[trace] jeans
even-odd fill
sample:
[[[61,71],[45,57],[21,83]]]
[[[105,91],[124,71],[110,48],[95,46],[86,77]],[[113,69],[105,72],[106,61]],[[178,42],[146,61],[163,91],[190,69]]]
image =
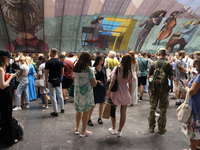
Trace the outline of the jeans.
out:
[[[28,77],[21,77],[19,84],[15,93],[15,105],[17,106],[21,106],[21,96],[23,96],[23,101],[24,99],[26,105],[27,104],[29,103],[28,88],[28,82],[29,84],[28,79]]]
[[[53,87],[51,83],[48,83],[49,87],[50,97],[54,111],[55,112],[57,113],[58,111],[56,97],[56,91],[57,93],[58,99],[59,101],[61,111],[63,108],[64,110],[64,102],[62,92],[62,86],[61,82],[59,87]]]

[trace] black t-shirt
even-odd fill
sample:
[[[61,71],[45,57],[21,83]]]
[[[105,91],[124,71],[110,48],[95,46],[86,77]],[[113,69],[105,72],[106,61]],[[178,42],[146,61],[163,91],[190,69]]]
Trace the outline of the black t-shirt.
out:
[[[51,79],[59,77],[61,80],[61,70],[64,66],[62,61],[57,58],[53,58],[49,60],[48,60],[45,65],[45,69],[49,70],[49,77],[48,82],[52,83],[51,82]]]

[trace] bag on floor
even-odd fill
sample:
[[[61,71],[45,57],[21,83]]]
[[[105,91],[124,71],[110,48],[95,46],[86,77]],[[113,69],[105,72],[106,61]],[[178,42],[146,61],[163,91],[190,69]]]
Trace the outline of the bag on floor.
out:
[[[18,139],[19,140],[23,138],[24,132],[24,128],[22,124],[18,122],[15,118],[12,118],[11,123],[13,135],[14,139]]]
[[[185,100],[177,109],[176,111],[178,119],[179,122],[186,123],[188,120],[190,118],[192,109],[191,108],[189,105],[189,101],[190,97],[189,96],[189,92],[187,92]]]

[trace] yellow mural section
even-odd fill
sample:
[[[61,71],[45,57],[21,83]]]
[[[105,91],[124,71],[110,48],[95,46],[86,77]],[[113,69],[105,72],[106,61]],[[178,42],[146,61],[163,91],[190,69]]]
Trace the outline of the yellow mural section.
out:
[[[109,48],[111,48],[115,51],[122,51],[127,49],[129,42],[130,39],[133,31],[137,22],[137,20],[133,19],[119,18],[109,17],[104,18],[108,21],[121,22],[123,23],[118,26],[120,27],[118,27],[112,31],[112,35],[115,37],[114,40],[109,40],[109,37],[108,40],[108,44]]]

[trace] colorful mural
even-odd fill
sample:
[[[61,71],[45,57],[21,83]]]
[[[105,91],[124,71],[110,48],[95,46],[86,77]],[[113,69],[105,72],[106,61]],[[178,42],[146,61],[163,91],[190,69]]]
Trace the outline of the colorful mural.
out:
[[[84,36],[82,34],[82,27],[91,27],[91,21],[96,17],[101,16],[104,18],[101,24],[103,28],[102,33],[98,32],[99,35],[103,36],[107,44],[104,48],[100,47],[103,50],[107,50],[111,49],[118,51],[125,52],[131,50],[138,52],[147,51],[154,53],[161,47],[166,47],[168,51],[172,53],[181,49],[183,49],[189,53],[200,49],[199,35],[200,33],[199,25],[200,1],[198,0],[146,0],[0,0],[1,9],[0,14],[0,49],[6,49],[12,52],[16,52],[21,51],[30,53],[37,52],[47,53],[50,49],[54,47],[60,51],[71,51],[80,53],[83,49],[81,49]]]

